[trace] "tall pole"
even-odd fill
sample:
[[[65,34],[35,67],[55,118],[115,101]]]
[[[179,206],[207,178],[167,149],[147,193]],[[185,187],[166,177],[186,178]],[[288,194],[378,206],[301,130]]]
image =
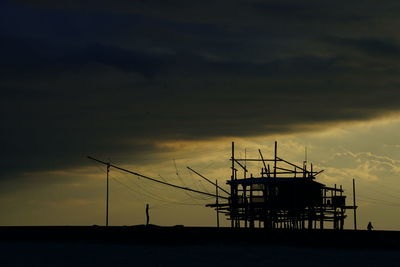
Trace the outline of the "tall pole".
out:
[[[232,170],[232,173],[231,180],[234,180],[235,178],[235,172],[234,157],[234,142],[232,142],[232,149],[231,147],[232,151],[232,157],[231,155],[232,164],[232,168],[231,166]]]
[[[246,178],[246,174],[247,170],[246,165],[247,165],[247,161],[246,157],[247,159],[246,151],[246,147],[244,153],[245,154],[244,167],[245,167],[244,170],[244,178]]]
[[[277,141],[275,141],[274,154],[274,178],[276,178],[276,171],[277,155]]]
[[[235,227],[235,208],[236,208],[235,204],[236,194],[235,192],[233,183],[230,184],[231,194],[230,200],[231,218],[231,226],[232,228]],[[231,180],[232,182],[235,178],[235,172],[234,153],[234,142],[232,142],[231,153],[232,153],[231,157],[232,163],[231,169],[232,167],[232,173]]]
[[[354,215],[354,230],[357,230],[357,217],[356,208],[357,210],[356,203],[355,188],[355,180],[353,177],[353,199]]]
[[[217,179],[215,183],[216,187],[216,204],[217,220],[217,228],[219,228],[219,208],[218,203],[219,205],[218,197],[219,199],[218,192],[218,183]]]
[[[109,215],[108,217],[109,209],[109,177],[110,163],[107,163],[107,172],[106,187],[107,187],[106,192],[106,227],[108,227],[108,219]]]

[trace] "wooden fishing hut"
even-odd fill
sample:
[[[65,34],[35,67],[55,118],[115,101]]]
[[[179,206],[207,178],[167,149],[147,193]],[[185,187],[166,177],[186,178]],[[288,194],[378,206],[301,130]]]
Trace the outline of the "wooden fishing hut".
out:
[[[301,167],[277,156],[277,145],[275,141],[274,159],[265,159],[259,149],[260,158],[249,158],[241,159],[235,157],[235,147],[232,141],[231,169],[232,169],[231,179],[226,182],[230,188],[230,195],[226,202],[218,202],[218,196],[215,204],[208,204],[209,207],[215,207],[218,213],[224,213],[231,222],[231,226],[237,228],[243,227],[248,228],[258,227],[272,229],[280,228],[293,229],[324,229],[330,222],[333,229],[343,229],[346,216],[346,210],[351,209],[356,210],[355,199],[352,206],[346,205],[346,197],[341,186],[329,187],[316,181],[316,176],[323,171],[314,171],[311,163],[309,169],[305,160]],[[248,176],[246,162],[261,161],[263,166],[258,177]],[[239,171],[243,169],[243,178],[238,178]]]

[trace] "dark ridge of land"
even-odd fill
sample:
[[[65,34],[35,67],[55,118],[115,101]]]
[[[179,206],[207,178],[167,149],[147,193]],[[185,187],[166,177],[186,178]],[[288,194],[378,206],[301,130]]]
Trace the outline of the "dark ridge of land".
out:
[[[108,227],[100,226],[6,226],[0,227],[0,241],[7,242],[101,242],[124,243],[143,245],[198,245],[219,244],[262,245],[273,245],[315,247],[346,248],[398,249],[400,249],[400,231],[389,231],[341,230],[288,230],[284,229],[270,230],[262,229],[199,227],[189,227],[177,226],[169,227],[136,225],[138,226],[112,226]]]

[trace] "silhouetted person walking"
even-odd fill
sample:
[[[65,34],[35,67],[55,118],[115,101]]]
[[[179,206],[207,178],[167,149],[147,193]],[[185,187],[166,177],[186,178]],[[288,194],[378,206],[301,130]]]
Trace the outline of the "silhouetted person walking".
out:
[[[146,226],[150,225],[149,224],[149,204],[146,204]]]
[[[371,222],[369,222],[367,227],[368,231],[373,231],[371,230],[375,227],[373,227]]]

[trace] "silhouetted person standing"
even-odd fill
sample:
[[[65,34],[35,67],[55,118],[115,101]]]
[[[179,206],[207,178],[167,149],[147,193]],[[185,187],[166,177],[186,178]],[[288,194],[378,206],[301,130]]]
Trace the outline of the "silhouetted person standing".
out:
[[[371,222],[369,222],[367,227],[368,231],[373,231],[371,230],[375,227],[373,227]]]
[[[146,204],[146,226],[150,225],[149,224],[149,204]]]

